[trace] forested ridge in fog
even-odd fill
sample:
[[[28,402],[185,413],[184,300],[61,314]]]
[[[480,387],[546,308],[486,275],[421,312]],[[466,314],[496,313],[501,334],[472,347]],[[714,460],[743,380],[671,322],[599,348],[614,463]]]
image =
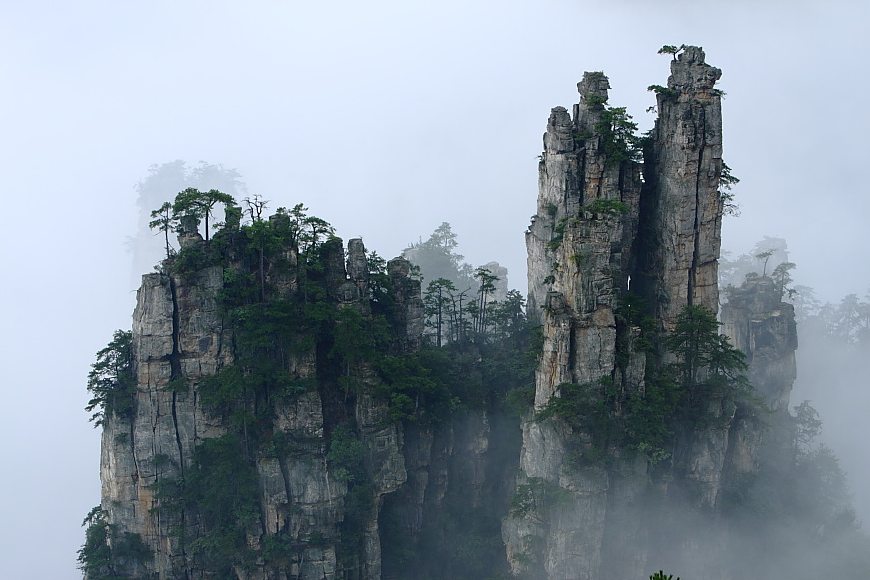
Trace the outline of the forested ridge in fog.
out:
[[[812,403],[791,404],[798,337],[794,301],[803,320],[828,321],[833,336],[859,344],[866,328],[866,305],[848,297],[838,309],[816,305],[808,288],[796,288],[784,240],[765,238],[750,254],[719,262],[722,217],[737,210],[733,189],[740,181],[722,161],[721,71],[707,63],[700,47],[664,45],[658,52],[671,60],[667,87],[655,85],[658,120],[643,137],[625,108],[609,104],[610,79],[601,72],[584,73],[578,106],[551,110],[539,163],[538,209],[527,232],[529,295],[507,288],[506,269],[494,261],[473,268],[458,251],[458,238],[447,221],[387,262],[356,237],[344,244],[332,225],[301,204],[275,209],[258,193],[239,200],[224,191],[189,186],[204,174],[244,190],[239,173],[206,163],[190,173],[183,162],[153,166],[139,190],[143,200],[155,183],[184,188],[140,219],[160,237],[162,258],[138,290],[132,332],[120,330],[98,355],[88,382],[92,420],[102,431],[102,503],[89,512],[79,563],[87,578],[193,576],[280,578],[588,578],[643,577],[663,567],[693,578],[810,578],[831,571],[844,578],[867,576],[870,541],[860,529],[838,459],[819,439],[823,423]],[[160,245],[140,232],[131,248],[143,256]]]
[[[664,578],[820,576],[866,577],[864,531],[870,516],[866,439],[867,311],[870,265],[860,240],[870,209],[863,172],[870,112],[863,102],[870,5],[848,0],[747,3],[687,2],[583,2],[298,3],[154,0],[146,5],[85,0],[63,4],[33,0],[0,8],[0,49],[3,197],[11,211],[1,230],[4,394],[10,403],[0,425],[6,476],[0,484],[5,575],[14,578],[79,578],[83,543],[92,575],[139,576],[176,570],[298,576],[645,578],[661,569]],[[199,214],[201,243],[195,235],[187,213]]]

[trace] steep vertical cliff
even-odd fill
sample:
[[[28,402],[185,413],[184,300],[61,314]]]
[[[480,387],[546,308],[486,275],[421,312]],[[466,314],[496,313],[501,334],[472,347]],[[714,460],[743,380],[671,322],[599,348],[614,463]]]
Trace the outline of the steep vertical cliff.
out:
[[[241,226],[238,208],[228,206],[226,224],[209,242],[201,239],[196,218],[184,216],[179,233],[180,251],[163,262],[161,272],[144,275],[137,297],[129,356],[130,388],[117,372],[102,403],[102,501],[92,520],[91,577],[296,579],[409,577],[408,561],[432,578],[475,577],[467,568],[476,559],[487,567],[506,568],[503,549],[497,541],[452,567],[434,557],[463,537],[498,537],[499,516],[506,510],[519,443],[516,419],[503,416],[500,397],[482,391],[477,402],[457,393],[473,381],[452,376],[462,372],[479,374],[487,344],[450,345],[462,362],[449,364],[437,348],[421,352],[424,313],[420,285],[404,257],[384,262],[355,238],[345,247],[322,220],[305,216],[301,207]],[[445,531],[471,512],[480,525],[451,533]]]
[[[703,306],[714,311],[718,308],[717,275],[721,236],[722,205],[719,193],[722,164],[722,140],[721,91],[713,87],[721,75],[721,70],[706,64],[703,49],[688,46],[672,61],[667,86],[657,92],[657,119],[644,153],[644,221],[639,234],[638,257],[642,265],[636,276],[655,309],[656,318],[666,330],[672,330],[678,312],[686,304]]]
[[[647,577],[651,569],[672,566],[696,580],[730,580],[746,576],[739,557],[752,551],[740,537],[759,521],[748,516],[754,497],[766,502],[797,471],[796,419],[788,413],[797,344],[793,308],[782,301],[784,287],[765,276],[750,276],[741,288],[729,289],[719,323],[717,275],[722,211],[722,128],[718,69],[708,65],[700,47],[675,48],[667,86],[656,86],[658,117],[654,129],[641,139],[626,109],[609,105],[609,79],[601,72],[587,72],[578,84],[579,104],[550,111],[540,163],[537,211],[526,234],[529,295],[525,316],[519,295],[497,287],[489,323],[466,293],[421,297],[421,284],[405,257],[384,262],[355,238],[345,247],[324,221],[306,215],[301,205],[263,220],[251,207],[249,224],[241,225],[241,209],[228,202],[225,224],[210,241],[202,240],[196,216],[181,216],[178,254],[167,256],[159,272],[143,276],[131,330],[100,355],[112,365],[95,392],[102,411],[101,506],[89,516],[93,578],[388,579],[465,579],[508,576],[533,579],[612,580]],[[436,345],[424,332],[425,316],[452,307],[450,339]],[[543,345],[526,358],[533,334],[527,322],[540,327]]]
[[[603,377],[613,379],[620,389],[635,389],[643,375],[643,357],[631,356],[627,364],[617,365],[618,334],[634,331],[617,325],[616,312],[620,295],[626,290],[630,273],[630,250],[637,230],[641,184],[639,164],[626,155],[626,143],[617,143],[611,114],[606,108],[609,80],[601,73],[586,73],[578,86],[581,97],[572,117],[563,107],[554,108],[548,122],[540,166],[538,211],[526,236],[529,258],[529,313],[542,318],[544,338],[543,353],[536,375],[535,407],[540,410],[564,383],[589,384]],[[523,513],[510,516],[503,529],[512,570],[554,578],[593,578],[600,566],[608,498],[608,473],[600,467],[569,468],[569,440],[585,434],[572,432],[557,422],[524,421],[519,486],[553,488],[545,495],[562,495],[561,502],[542,501]]]
[[[797,330],[793,305],[782,301],[783,289],[771,277],[748,277],[740,287],[727,289],[728,300],[722,308],[723,331],[746,356],[749,364],[749,377],[756,395],[761,398],[768,412],[762,417],[757,417],[745,409],[737,409],[736,424],[730,435],[729,451],[730,483],[737,485],[748,475],[756,475],[761,469],[786,471],[796,452],[793,421],[789,411],[790,397],[796,374]]]
[[[655,519],[654,504],[690,509],[717,509],[729,459],[745,459],[729,447],[738,406],[732,397],[695,392],[693,406],[706,420],[679,420],[678,414],[657,415],[669,387],[663,387],[679,358],[668,341],[687,305],[714,313],[718,307],[717,271],[722,205],[719,192],[722,144],[720,92],[713,86],[722,73],[705,62],[702,49],[685,46],[673,60],[667,87],[656,87],[658,117],[654,129],[639,143],[620,139],[620,129],[632,129],[623,109],[607,106],[608,79],[601,73],[586,73],[579,84],[580,100],[572,115],[559,106],[550,113],[540,166],[538,210],[526,235],[529,259],[530,312],[543,323],[544,349],[536,377],[535,410],[523,424],[523,439],[516,505],[502,527],[512,572],[530,577],[588,579],[641,577],[648,551],[662,551],[650,526]],[[643,431],[654,422],[671,436],[658,439]],[[759,435],[743,429],[745,439]],[[623,430],[621,437],[607,431]]]

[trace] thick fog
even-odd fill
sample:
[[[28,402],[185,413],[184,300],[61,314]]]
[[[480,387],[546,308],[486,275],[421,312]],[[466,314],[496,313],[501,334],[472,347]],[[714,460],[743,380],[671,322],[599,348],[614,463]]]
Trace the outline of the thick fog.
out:
[[[33,2],[0,2],[0,166],[6,220],[0,231],[4,413],[0,428],[4,477],[0,481],[4,577],[74,579],[76,550],[83,540],[82,518],[99,500],[99,435],[87,421],[85,381],[93,356],[118,328],[129,328],[135,295],[129,237],[136,237],[140,220],[137,185],[148,177],[150,165],[183,160],[190,169],[202,161],[237,171],[247,193],[263,195],[273,209],[302,201],[346,238],[362,236],[367,246],[390,258],[446,221],[451,223],[469,263],[497,261],[509,268],[511,286],[525,290],[524,230],[535,207],[541,135],[551,107],[577,102],[576,84],[584,70],[603,70],[611,78],[611,104],[627,106],[644,131],[651,125],[649,84],[665,84],[669,58],[655,54],[660,45],[688,43],[704,46],[708,62],[722,69],[725,158],[741,181],[734,191],[743,215],[725,219],[723,246],[737,256],[767,234],[787,239],[796,282],[814,288],[821,301],[839,302],[848,293],[864,297],[870,286],[865,234],[870,213],[865,167],[870,118],[866,104],[869,4],[856,1],[679,2],[489,1],[303,3],[270,1]],[[870,522],[870,475],[865,448],[870,391],[860,354],[839,364],[809,342],[798,349],[800,380],[794,402],[810,397],[823,416],[828,444],[841,456],[862,520]]]

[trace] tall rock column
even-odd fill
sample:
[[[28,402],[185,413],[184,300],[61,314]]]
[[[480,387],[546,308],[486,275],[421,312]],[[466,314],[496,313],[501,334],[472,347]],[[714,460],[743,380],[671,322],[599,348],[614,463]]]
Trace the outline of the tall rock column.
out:
[[[574,383],[593,390],[601,378],[613,380],[623,389],[625,381],[616,361],[618,328],[615,315],[619,294],[628,286],[630,250],[636,229],[641,184],[639,165],[614,141],[611,112],[605,108],[610,81],[601,72],[590,72],[577,84],[581,97],[571,116],[564,107],[554,108],[549,117],[539,169],[538,210],[526,235],[529,271],[529,316],[542,322],[544,338],[543,355],[536,373],[535,410],[542,409],[563,383]],[[514,573],[548,578],[597,579],[604,536],[609,480],[607,471],[598,465],[576,466],[571,456],[575,440],[588,440],[589,433],[576,433],[560,421],[539,422],[530,417],[523,424],[523,439],[517,495],[529,495],[522,510],[514,510],[504,523],[503,532],[509,562]]]
[[[749,378],[756,394],[771,412],[760,418],[749,409],[738,409],[729,447],[728,476],[732,485],[738,484],[741,476],[758,473],[762,464],[768,469],[786,470],[793,460],[794,446],[793,422],[789,414],[790,395],[796,375],[795,352],[797,348],[797,333],[793,305],[782,302],[782,289],[771,277],[750,277],[738,288],[728,287],[728,300],[722,307],[723,330],[735,346],[745,354],[749,369]]]
[[[718,308],[717,263],[720,251],[722,140],[720,93],[714,86],[722,72],[706,64],[700,47],[684,47],[672,63],[667,87],[657,87],[659,120],[644,145],[643,181],[625,132],[630,124],[622,109],[606,107],[608,80],[602,73],[586,73],[578,88],[582,97],[571,114],[561,106],[551,110],[540,166],[538,208],[527,233],[530,319],[541,321],[545,343],[536,376],[535,411],[543,410],[563,385],[607,407],[606,414],[618,420],[631,400],[644,399],[652,371],[671,360],[660,339],[672,328],[685,305],[701,305],[715,312]],[[652,475],[642,454],[599,433],[590,416],[525,421],[515,511],[504,521],[503,532],[512,572],[530,577],[554,579],[629,578],[640,574],[647,545],[639,504],[652,476],[662,484],[656,489],[692,507],[715,507],[720,492],[735,409],[725,401],[711,400],[709,412],[718,419],[713,428],[678,430],[671,460],[658,465]],[[639,329],[638,309],[654,318],[656,333]],[[635,351],[639,334],[646,334],[656,347],[648,354]],[[625,316],[616,316],[619,304],[627,305]],[[645,298],[645,306],[631,296],[637,294]]]
[[[718,308],[718,260],[720,251],[722,205],[719,190],[722,162],[721,92],[713,87],[722,74],[720,70],[705,63],[705,54],[701,48],[688,46],[671,63],[671,73],[666,87],[657,94],[658,117],[644,161],[645,188],[639,249],[645,266],[640,276],[648,297],[655,306],[656,317],[665,330],[672,330],[676,317],[685,304],[704,306],[715,312]]]
[[[646,299],[660,331],[669,332],[674,329],[678,315],[686,305],[702,306],[715,313],[718,309],[718,260],[720,252],[722,204],[719,188],[722,165],[721,91],[713,87],[722,74],[720,70],[705,63],[705,55],[701,47],[684,47],[671,63],[671,74],[665,87],[657,87],[658,118],[644,153],[644,185],[636,250],[640,267],[635,273],[638,290]],[[710,400],[706,412],[717,418],[716,428],[680,430],[673,455],[675,485],[672,493],[685,492],[697,506],[714,507],[719,499],[730,428],[736,408],[724,401]]]

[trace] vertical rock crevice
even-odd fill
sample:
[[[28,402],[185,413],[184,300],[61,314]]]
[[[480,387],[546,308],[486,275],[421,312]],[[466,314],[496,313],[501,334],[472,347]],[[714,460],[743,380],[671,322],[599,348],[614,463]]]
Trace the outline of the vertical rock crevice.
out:
[[[560,391],[560,383],[571,382],[596,397],[596,381],[607,376],[615,389],[608,412],[616,418],[623,413],[629,397],[642,397],[657,368],[672,361],[659,338],[649,354],[635,347],[642,332],[637,315],[652,316],[660,337],[674,328],[678,313],[687,305],[703,306],[714,312],[718,309],[717,262],[719,255],[721,208],[718,187],[722,163],[720,92],[713,87],[722,72],[706,63],[702,49],[688,46],[673,59],[666,89],[658,91],[658,119],[643,147],[642,165],[627,156],[616,163],[604,119],[613,119],[614,110],[606,107],[609,82],[602,73],[586,73],[578,86],[581,96],[571,120],[564,108],[554,108],[548,121],[540,167],[538,210],[526,235],[529,269],[529,305],[540,305],[545,344],[536,377],[535,410],[542,410]],[[564,499],[558,509],[544,506],[505,519],[503,534],[513,573],[532,577],[601,579],[642,576],[646,551],[644,522],[650,522],[640,499],[650,493],[680,496],[685,489],[698,487],[702,505],[714,507],[720,492],[734,415],[724,407],[717,412],[725,427],[690,432],[679,438],[671,464],[657,465],[634,449],[611,444],[600,463],[578,463],[574,456],[595,443],[596,433],[579,418],[573,429],[559,419],[537,420],[531,415],[524,423],[518,490],[536,486]],[[620,306],[642,312],[617,314]],[[628,552],[635,554],[630,560],[616,555]]]

